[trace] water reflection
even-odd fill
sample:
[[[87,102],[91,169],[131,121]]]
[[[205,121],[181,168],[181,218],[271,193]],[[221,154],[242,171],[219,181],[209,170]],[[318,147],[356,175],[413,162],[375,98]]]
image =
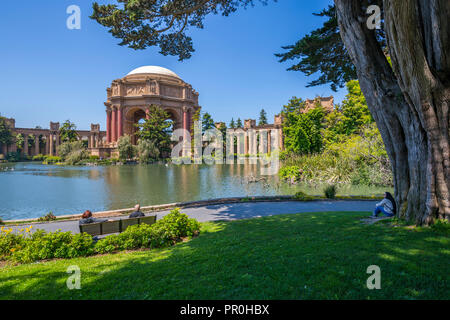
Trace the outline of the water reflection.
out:
[[[130,207],[139,202],[142,206],[175,202],[224,197],[291,194],[301,190],[310,194],[322,194],[323,185],[314,186],[302,185],[290,186],[279,181],[277,176],[260,177],[260,166],[247,163],[243,164],[224,165],[186,165],[182,166],[170,165],[146,165],[124,166],[90,167],[51,166],[32,163],[0,164],[0,216],[5,220],[38,217],[51,211],[56,215],[80,213],[87,209],[93,211],[110,210]],[[379,188],[345,186],[339,189],[339,193],[354,194],[381,194],[384,190]]]

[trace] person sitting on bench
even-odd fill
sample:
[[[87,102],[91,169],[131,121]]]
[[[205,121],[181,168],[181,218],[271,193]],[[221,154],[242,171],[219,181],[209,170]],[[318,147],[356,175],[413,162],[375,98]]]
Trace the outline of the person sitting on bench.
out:
[[[129,218],[134,218],[143,217],[146,215],[140,211],[140,206],[138,203],[134,208],[135,211],[134,212],[130,214]]]
[[[83,214],[79,222],[80,225],[93,223],[97,223],[104,222],[108,221],[108,219],[100,219],[92,217],[92,213],[90,210],[86,210]]]

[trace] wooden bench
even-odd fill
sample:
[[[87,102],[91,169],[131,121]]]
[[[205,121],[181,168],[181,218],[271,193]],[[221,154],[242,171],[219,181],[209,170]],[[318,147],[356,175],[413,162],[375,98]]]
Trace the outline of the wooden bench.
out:
[[[80,233],[87,233],[92,236],[104,235],[109,234],[116,233],[120,233],[126,230],[129,226],[134,225],[146,224],[150,225],[156,223],[156,215],[152,216],[148,216],[136,218],[132,218],[96,223],[85,224],[79,225]]]

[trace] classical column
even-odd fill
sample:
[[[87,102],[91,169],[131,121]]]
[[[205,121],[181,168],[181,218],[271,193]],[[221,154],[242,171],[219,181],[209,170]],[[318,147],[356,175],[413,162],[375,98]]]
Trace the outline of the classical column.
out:
[[[281,151],[280,148],[279,142],[279,138],[278,133],[279,135],[279,129],[274,129],[276,130],[272,130],[271,142],[272,140],[273,142],[273,150],[276,151]]]
[[[244,154],[249,154],[249,136],[248,131],[249,130],[245,131],[244,138]]]
[[[50,148],[49,152],[50,156],[53,156],[54,154],[54,138],[53,134],[50,134],[49,139],[49,148]]]
[[[57,134],[55,136],[55,154],[58,155],[58,147],[60,144],[60,137],[58,131]]]
[[[257,153],[257,135],[255,130],[254,129],[250,129],[248,130],[249,138],[249,143],[250,155],[251,153],[254,157]]]
[[[117,109],[118,115],[118,132],[117,137],[120,138],[123,134],[123,109],[121,107]]]
[[[49,155],[50,153],[50,136],[47,135],[46,137],[45,144],[45,155]]]
[[[264,154],[265,152],[265,143],[267,143],[266,133],[268,133],[264,130],[260,130],[262,131],[259,131],[259,152],[260,154]]]
[[[270,153],[271,151],[271,130],[268,130],[267,139],[267,153]]]
[[[24,135],[24,151],[23,149],[24,155],[28,155],[29,150],[28,141],[28,135]]]
[[[188,123],[188,115],[187,108],[185,107],[183,107],[183,129],[185,130],[189,129],[186,127],[188,126],[187,121]]]
[[[111,110],[109,109],[106,110],[107,114],[107,142],[110,143],[111,141]]]
[[[88,148],[92,148],[94,147],[93,138],[93,134],[91,134],[88,139]]]
[[[188,112],[187,107],[183,107],[182,109],[183,113],[183,130],[184,128],[183,137],[183,156],[187,156],[189,154],[188,151],[189,147],[187,143],[187,140],[188,138],[186,130],[188,130]]]
[[[146,119],[149,120],[150,118],[150,111],[148,107],[145,109]]]
[[[40,152],[39,139],[39,135],[36,135],[35,138],[35,155],[38,155]]]
[[[282,129],[278,129],[278,147],[280,150],[281,152],[284,148],[283,141],[283,133]]]
[[[117,111],[115,107],[113,107],[112,110],[112,131],[111,129],[112,134],[111,136],[112,142],[116,142],[117,140]]]
[[[192,115],[191,114],[191,110],[188,110],[187,113],[187,129],[190,134],[192,132],[190,132],[191,130],[191,119]]]
[[[237,157],[237,163],[239,164],[243,164],[245,161],[245,159],[243,155],[245,152],[245,134],[244,130],[240,128],[240,129],[237,130],[237,134],[236,138],[237,142],[237,151],[236,149]]]

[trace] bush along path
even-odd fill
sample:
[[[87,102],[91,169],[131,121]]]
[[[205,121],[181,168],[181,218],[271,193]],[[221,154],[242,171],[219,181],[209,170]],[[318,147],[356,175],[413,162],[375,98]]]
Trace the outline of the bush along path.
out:
[[[171,246],[187,238],[199,235],[200,225],[195,219],[189,219],[187,215],[180,213],[179,209],[175,209],[153,225],[134,225],[127,228],[123,233],[110,235],[96,242],[87,233],[75,234],[68,232],[46,232],[42,229],[31,234],[32,226],[23,229],[18,233],[14,233],[11,228],[2,227],[0,234],[0,260],[7,260],[20,263],[28,263],[36,261],[58,258],[71,258],[143,248],[151,249]]]

